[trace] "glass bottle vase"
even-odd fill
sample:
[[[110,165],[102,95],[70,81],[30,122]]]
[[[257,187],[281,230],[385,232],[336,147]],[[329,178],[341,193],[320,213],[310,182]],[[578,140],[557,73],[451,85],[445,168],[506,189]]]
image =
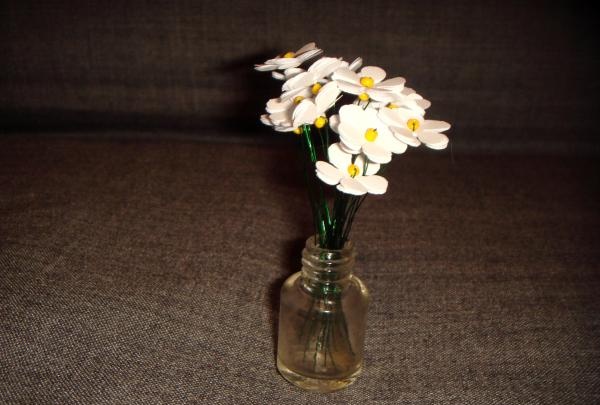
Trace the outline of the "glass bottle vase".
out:
[[[362,370],[364,340],[366,325],[366,317],[369,298],[368,291],[360,279],[353,274],[355,255],[353,244],[349,242],[340,250],[323,249],[315,245],[315,240],[312,236],[307,241],[302,254],[302,270],[288,277],[281,289],[279,321],[277,367],[282,376],[292,383],[306,390],[325,392],[329,392],[341,389],[353,383]]]

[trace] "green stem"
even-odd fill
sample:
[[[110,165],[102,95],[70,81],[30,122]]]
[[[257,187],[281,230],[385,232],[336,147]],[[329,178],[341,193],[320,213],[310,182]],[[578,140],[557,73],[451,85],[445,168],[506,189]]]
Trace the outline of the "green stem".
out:
[[[317,159],[317,155],[311,133],[311,127],[308,125],[303,125],[302,129],[303,135],[307,149],[307,154],[311,164],[305,170],[307,178],[307,185],[309,189],[309,196],[311,199],[311,203],[313,210],[313,214],[316,232],[318,236],[319,245],[324,247],[328,246],[328,230],[331,226],[331,218],[328,205],[324,195],[322,184],[316,177],[314,172]]]

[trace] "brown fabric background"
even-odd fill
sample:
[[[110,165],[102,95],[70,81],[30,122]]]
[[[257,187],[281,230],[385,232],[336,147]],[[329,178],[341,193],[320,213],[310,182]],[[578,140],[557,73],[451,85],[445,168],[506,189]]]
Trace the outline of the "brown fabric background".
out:
[[[51,1],[9,0],[0,4],[0,127],[14,130],[149,129],[183,130],[206,137],[249,136],[265,133],[256,120],[268,98],[278,95],[278,87],[267,75],[251,71],[252,65],[285,50],[314,40],[331,55],[350,59],[361,55],[368,64],[381,65],[392,75],[404,75],[410,85],[432,100],[431,116],[449,121],[455,126],[454,148],[467,149],[578,151],[596,150],[596,95],[599,91],[596,13],[579,2],[515,1],[312,1],[208,1],[186,0],[152,1]]]
[[[442,404],[590,404],[600,402],[600,307],[598,182],[591,159],[563,157],[454,156],[454,163],[449,153],[414,150],[395,160],[388,171],[390,190],[384,198],[369,198],[361,208],[353,233],[359,255],[357,273],[370,288],[373,299],[370,309],[364,375],[349,390],[329,395],[304,393],[285,382],[275,369],[275,332],[279,287],[286,276],[299,269],[300,248],[310,231],[308,207],[295,165],[293,147],[162,141],[95,141],[10,137],[0,141],[0,403],[127,404],[181,403]]]
[[[600,404],[600,305],[597,93],[599,89],[596,14],[577,2],[455,1],[297,1],[46,1],[0,1],[0,403],[19,404],[273,404]],[[390,190],[384,198],[369,198],[361,209],[352,235],[359,253],[357,272],[372,291],[364,375],[348,390],[326,396],[299,391],[280,378],[275,367],[278,290],[284,279],[299,268],[300,248],[311,231],[308,206],[296,164],[293,137],[278,135],[257,124],[265,100],[278,94],[277,83],[251,69],[252,64],[313,39],[331,55],[363,59],[408,79],[408,83],[434,102],[429,115],[453,123],[448,151],[411,150],[394,161],[388,172]]]

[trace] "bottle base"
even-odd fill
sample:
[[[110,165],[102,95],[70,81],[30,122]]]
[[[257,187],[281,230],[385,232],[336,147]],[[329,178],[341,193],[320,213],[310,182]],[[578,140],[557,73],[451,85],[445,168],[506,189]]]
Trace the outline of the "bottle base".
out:
[[[362,367],[349,376],[342,378],[314,378],[299,374],[286,367],[278,357],[277,362],[277,367],[280,374],[289,382],[305,390],[325,393],[337,391],[345,388],[354,383],[362,371]]]

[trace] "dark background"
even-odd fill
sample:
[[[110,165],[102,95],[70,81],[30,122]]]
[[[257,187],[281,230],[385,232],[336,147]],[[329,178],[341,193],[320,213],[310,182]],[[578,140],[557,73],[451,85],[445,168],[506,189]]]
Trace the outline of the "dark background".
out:
[[[211,137],[274,135],[257,122],[266,99],[279,95],[278,85],[268,75],[252,71],[252,65],[287,49],[295,49],[313,40],[330,56],[340,56],[350,60],[362,55],[366,64],[382,66],[392,76],[403,75],[408,84],[433,102],[428,117],[447,120],[455,126],[451,133],[454,150],[500,151],[597,152],[596,94],[599,89],[595,15],[589,7],[573,2],[507,1],[327,1],[136,1],[62,1],[4,1],[0,6],[0,127],[10,131],[125,130],[181,131],[189,135]]]

